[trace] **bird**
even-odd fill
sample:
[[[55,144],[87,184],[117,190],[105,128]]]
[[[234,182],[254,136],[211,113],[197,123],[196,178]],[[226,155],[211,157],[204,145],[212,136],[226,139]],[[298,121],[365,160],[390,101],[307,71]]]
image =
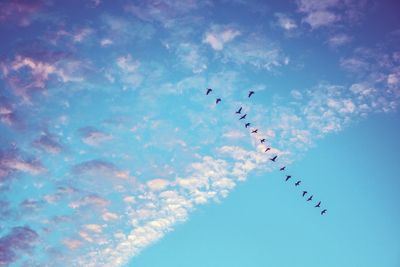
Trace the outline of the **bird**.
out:
[[[245,126],[247,129],[251,124],[250,123],[246,123]]]
[[[236,114],[241,114],[242,108],[241,106],[237,112],[236,110]]]
[[[321,211],[321,215],[323,215],[328,211],[325,209]]]
[[[248,97],[250,98],[255,92],[253,91],[249,91]]]
[[[258,131],[258,129],[254,129],[256,130],[252,130],[252,133],[257,133]]]
[[[285,182],[286,181],[287,181],[293,177],[291,175],[287,175],[286,178]]]
[[[314,206],[317,208],[319,208],[321,203],[321,201],[319,201],[317,205]]]
[[[239,120],[245,119],[247,115],[248,114],[243,114],[245,115],[241,116]]]
[[[286,167],[284,166],[280,168],[280,171],[284,171]]]
[[[207,88],[207,90],[206,95],[208,95],[211,91],[212,93],[212,89],[211,88]]]
[[[216,99],[216,103],[217,105],[220,101],[221,103],[221,99],[219,98]]]
[[[308,192],[307,191],[303,191],[302,196],[304,197]]]
[[[302,181],[297,181],[295,184],[295,186],[299,186],[301,182]]]
[[[269,148],[266,148],[265,152],[267,152],[272,148],[267,147]]]
[[[262,143],[263,143],[267,140],[264,138],[259,141]]]
[[[307,201],[311,201],[313,197],[313,195],[311,195],[307,200]]]
[[[269,159],[274,162],[275,162],[275,161],[277,157],[278,156],[273,156],[275,157]]]

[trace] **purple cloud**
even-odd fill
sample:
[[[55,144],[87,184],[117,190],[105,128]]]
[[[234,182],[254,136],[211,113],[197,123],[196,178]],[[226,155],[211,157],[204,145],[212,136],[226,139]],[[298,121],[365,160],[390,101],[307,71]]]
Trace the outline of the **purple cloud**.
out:
[[[20,26],[29,26],[31,23],[33,15],[39,11],[43,5],[43,0],[32,0],[28,1],[18,0],[14,0],[12,1],[8,1],[0,3],[0,23],[17,24]]]
[[[62,146],[54,135],[53,135],[46,133],[39,138],[35,140],[31,145],[37,149],[47,152],[51,154],[57,154],[61,152],[63,148]]]
[[[32,249],[34,244],[38,237],[38,234],[33,230],[28,227],[24,226],[22,227],[15,227],[6,235],[0,238],[0,265],[7,265],[16,261],[21,254],[28,252]]]

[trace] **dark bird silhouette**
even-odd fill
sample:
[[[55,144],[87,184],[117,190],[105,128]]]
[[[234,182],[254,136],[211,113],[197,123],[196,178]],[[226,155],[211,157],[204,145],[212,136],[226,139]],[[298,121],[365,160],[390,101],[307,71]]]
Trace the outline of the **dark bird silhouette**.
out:
[[[295,184],[295,186],[299,186],[301,182],[302,181],[297,181]]]
[[[266,148],[265,152],[267,152],[272,148],[267,147],[269,148]]]
[[[264,138],[259,141],[262,143],[263,143],[267,140]]]
[[[237,112],[236,110],[236,114],[241,114],[242,108],[241,106]]]
[[[323,215],[328,211],[325,209],[321,211],[321,215]]]
[[[258,129],[256,129],[251,132],[253,133],[257,133],[258,131]]]
[[[303,191],[302,196],[304,197],[308,192],[307,191]]]
[[[207,90],[206,95],[208,95],[211,91],[212,93],[212,89],[211,88],[207,88]]]
[[[245,126],[247,129],[251,124],[250,123],[246,123]]]
[[[280,168],[280,171],[284,171],[286,167],[284,166]]]
[[[313,197],[313,195],[311,195],[307,200],[307,201],[311,201]]]
[[[274,162],[275,162],[275,161],[277,158],[277,156],[273,156],[275,157],[269,159]]]
[[[293,177],[291,175],[287,175],[285,181],[287,181]]]
[[[250,98],[255,92],[253,91],[249,91],[248,97]]]
[[[321,203],[321,201],[319,201],[317,205],[314,206],[317,208],[319,208]]]
[[[217,105],[220,101],[221,103],[221,99],[219,98],[216,99],[216,103]]]
[[[243,114],[245,115],[241,116],[239,120],[245,119],[247,115],[248,114]]]

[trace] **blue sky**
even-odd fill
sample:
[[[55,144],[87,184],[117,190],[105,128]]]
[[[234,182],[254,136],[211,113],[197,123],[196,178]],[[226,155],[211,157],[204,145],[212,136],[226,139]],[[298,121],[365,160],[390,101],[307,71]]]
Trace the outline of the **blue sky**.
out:
[[[268,3],[264,1],[100,1],[5,1],[0,4],[0,134],[0,219],[0,265],[11,266],[329,266],[397,267],[400,263],[399,133],[400,37],[399,5],[394,1],[342,0],[303,0]],[[241,106],[247,119],[239,121],[235,112]],[[303,189],[315,197],[309,203],[301,195]],[[204,95],[207,87],[214,88],[210,95]],[[279,156],[275,164],[268,159],[275,155]],[[250,89],[256,92],[251,98],[246,97]],[[250,130],[244,127],[244,122],[251,122]],[[293,175],[292,179],[285,182],[285,175]],[[319,215],[322,209],[328,210],[324,216]],[[313,208],[320,200],[322,208]],[[223,101],[216,106],[215,98]]]

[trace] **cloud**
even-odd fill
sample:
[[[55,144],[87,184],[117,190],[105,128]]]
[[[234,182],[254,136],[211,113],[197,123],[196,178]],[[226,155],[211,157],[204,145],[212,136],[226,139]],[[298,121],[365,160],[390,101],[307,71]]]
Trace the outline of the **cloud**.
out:
[[[206,33],[203,39],[203,43],[207,43],[208,44],[215,50],[222,50],[225,44],[235,39],[236,37],[241,35],[240,31],[231,27],[213,26],[210,31],[206,32]]]
[[[281,13],[275,13],[275,16],[277,20],[276,23],[278,26],[286,31],[290,31],[294,30],[298,28],[298,26],[295,21],[285,14]]]
[[[336,15],[332,12],[326,11],[318,11],[308,14],[304,19],[304,21],[310,25],[313,29],[320,28],[320,27],[330,25],[339,20],[340,20],[340,17]]]
[[[345,34],[341,33],[343,34],[338,34],[331,36],[328,40],[328,44],[332,47],[337,47],[342,46],[351,42],[352,40],[352,39],[349,35]]]
[[[78,72],[82,71],[81,66],[79,61],[55,59],[55,63],[38,60],[28,56],[24,56],[17,54],[12,62],[2,62],[2,70],[3,76],[16,95],[22,97],[24,100],[29,102],[35,91],[44,91],[47,87],[48,82],[52,76],[65,83],[68,82],[78,82],[83,80],[82,76],[77,74]]]
[[[339,23],[352,22],[357,22],[362,15],[365,5],[365,1],[357,1],[335,0],[317,1],[319,0],[297,0],[298,11],[304,14],[303,22],[304,22],[310,25],[312,29],[316,29],[324,27],[329,27],[335,25]]]
[[[185,68],[189,69],[194,73],[200,73],[206,70],[207,68],[208,60],[203,54],[199,46],[195,44],[188,42],[184,42],[180,44],[179,44],[175,51],[175,53],[177,56],[180,62]]]
[[[5,178],[10,175],[14,172],[17,171],[30,174],[35,175],[43,174],[46,170],[38,159],[24,159],[19,155],[16,154],[16,152],[0,151],[0,178]]]
[[[20,0],[13,0],[15,1],[1,2],[0,5],[0,23],[6,23],[10,25],[15,23],[19,26],[25,27],[30,25],[33,19],[34,15],[40,11],[43,6],[43,1],[39,0],[24,1]]]
[[[107,141],[108,141],[112,140],[112,136],[93,127],[85,127],[79,129],[79,134],[81,135],[82,139],[83,142],[91,146],[97,146]]]
[[[6,235],[0,238],[0,265],[8,265],[14,262],[24,254],[28,252],[33,248],[35,243],[38,238],[38,234],[30,228],[26,226],[21,226],[17,227],[13,227],[10,232]]]
[[[57,154],[61,152],[63,148],[63,147],[60,143],[57,137],[53,135],[48,133],[44,133],[42,136],[37,139],[33,141],[32,145],[33,147],[51,154]]]
[[[247,64],[259,68],[270,70],[270,71],[277,67],[284,65],[287,59],[283,54],[279,46],[275,43],[268,40],[261,36],[253,34],[249,36],[234,44],[227,46],[222,52],[222,60],[226,62],[233,62],[237,64]]]
[[[154,179],[147,182],[147,186],[153,191],[160,191],[165,189],[170,183],[169,181],[162,179]]]

